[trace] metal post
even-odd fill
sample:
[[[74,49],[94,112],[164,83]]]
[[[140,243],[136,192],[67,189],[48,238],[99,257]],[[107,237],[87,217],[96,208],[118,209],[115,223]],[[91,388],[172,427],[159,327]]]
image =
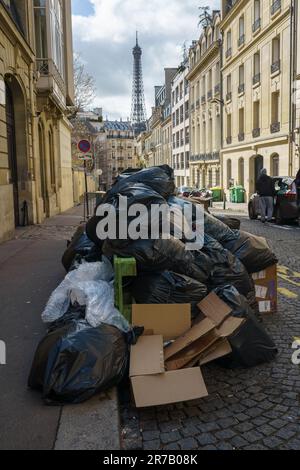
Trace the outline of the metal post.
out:
[[[86,220],[89,220],[89,202],[88,189],[87,172],[87,167],[86,160],[84,160],[84,164],[85,182],[85,197],[86,215]]]

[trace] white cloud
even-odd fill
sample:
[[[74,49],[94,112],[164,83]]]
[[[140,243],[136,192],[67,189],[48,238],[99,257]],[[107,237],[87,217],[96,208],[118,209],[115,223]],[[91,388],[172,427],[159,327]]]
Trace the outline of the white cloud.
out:
[[[132,48],[135,42],[135,31],[139,29],[140,43],[143,49],[143,59],[144,79],[147,110],[149,115],[153,102],[154,86],[163,82],[163,67],[177,67],[181,60],[181,52],[184,41],[190,42],[198,37],[200,33],[198,26],[198,6],[210,4],[212,8],[219,8],[219,0],[209,2],[204,0],[89,0],[94,6],[94,16],[73,16],[73,22],[75,50],[81,53],[89,71],[95,76],[97,84],[97,105],[102,106],[106,114],[113,118],[122,116],[126,118],[130,113],[131,99],[132,61]]]

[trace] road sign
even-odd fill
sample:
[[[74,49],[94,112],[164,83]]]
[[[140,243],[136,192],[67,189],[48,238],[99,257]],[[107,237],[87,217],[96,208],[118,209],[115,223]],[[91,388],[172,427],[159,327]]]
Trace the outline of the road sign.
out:
[[[91,149],[91,143],[87,140],[82,140],[78,143],[78,147],[79,151],[85,154],[89,153]]]
[[[80,154],[79,156],[78,154],[78,159],[81,160],[85,161],[89,161],[93,160],[93,156],[90,154]]]

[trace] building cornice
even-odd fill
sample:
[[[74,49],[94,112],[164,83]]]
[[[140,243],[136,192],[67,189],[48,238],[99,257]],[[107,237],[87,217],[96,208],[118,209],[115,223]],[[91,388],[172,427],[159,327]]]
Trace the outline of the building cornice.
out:
[[[217,57],[217,53],[219,53],[220,47],[220,41],[214,41],[212,45],[210,47],[194,66],[187,75],[187,80],[190,80],[213,58]]]
[[[286,143],[290,140],[288,135],[281,135],[273,138],[264,138],[255,140],[242,145],[241,144],[228,146],[221,149],[221,153],[224,154],[229,153],[233,151],[238,151],[242,149],[245,150],[249,149],[255,151],[255,147],[258,147],[267,146],[271,144]]]
[[[223,30],[225,29],[232,20],[232,19],[236,17],[236,14],[250,1],[248,0],[238,0],[236,3],[224,17],[221,22],[220,25],[220,29]]]
[[[233,55],[231,59],[227,60],[222,69],[222,71],[231,66],[235,61],[239,60],[241,56],[246,55],[249,51],[254,46],[268,33],[274,29],[274,26],[278,26],[278,25],[281,21],[285,19],[285,17],[289,15],[291,11],[291,10],[290,6],[287,9],[280,14],[277,18],[273,19],[267,27],[263,29],[260,33],[253,37],[251,41],[235,54]]]
[[[9,40],[13,45],[16,43],[21,50],[23,54],[23,59],[25,55],[28,60],[28,64],[34,62],[35,56],[34,52],[31,48],[26,39],[21,33],[11,17],[4,7],[0,3],[0,28],[1,32],[7,36]]]

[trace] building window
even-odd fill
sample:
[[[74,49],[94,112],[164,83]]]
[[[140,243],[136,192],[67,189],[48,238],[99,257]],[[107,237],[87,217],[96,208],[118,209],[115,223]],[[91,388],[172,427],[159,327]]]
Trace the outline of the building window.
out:
[[[37,59],[48,59],[48,55],[47,32],[46,9],[46,2],[43,0],[34,0],[34,8],[35,30],[36,54]]]
[[[278,177],[280,173],[279,170],[279,156],[278,154],[274,154],[271,158],[271,176],[276,177],[277,175]]]
[[[221,183],[221,179],[220,168],[217,168],[216,171],[216,187],[219,187]]]
[[[50,21],[51,35],[52,57],[54,62],[61,76],[64,77],[65,73],[64,54],[64,40],[63,17],[63,11],[62,4],[61,0],[50,0]]]
[[[272,98],[271,103],[272,101],[272,105],[271,114],[272,112],[271,121],[271,133],[279,132],[280,130],[280,124],[279,119],[280,107],[279,109],[280,103],[280,96],[279,92],[275,92],[273,93],[272,94]]]
[[[226,58],[230,58],[232,55],[232,34],[230,29],[227,33],[226,44]]]
[[[253,32],[254,33],[260,29],[261,25],[261,4],[260,0],[254,0],[254,20],[252,28]]]
[[[226,99],[227,101],[231,101],[232,97],[232,84],[231,75],[230,73],[227,77],[227,90]]]
[[[231,144],[232,142],[232,116],[231,114],[227,114],[227,144]]]
[[[241,93],[239,94],[244,93],[245,89],[245,77],[244,64],[242,64],[239,68],[239,83],[238,92]]]
[[[238,137],[239,141],[243,141],[245,137],[244,131],[245,115],[244,108],[240,108],[239,111],[239,135]]]
[[[255,101],[253,104],[253,137],[255,138],[260,136],[260,101]]]
[[[261,71],[260,58],[260,52],[258,52],[254,54],[253,63],[254,74],[253,75],[253,85],[260,83],[261,78],[260,69]]]
[[[239,19],[239,34],[238,45],[239,47],[243,45],[245,42],[245,26],[244,15],[242,15]]]
[[[213,172],[211,168],[208,173],[208,179],[209,179],[208,183],[208,187],[210,190],[213,186]]]
[[[279,71],[280,69],[280,36],[278,36],[272,40],[272,58],[271,73],[274,73]]]

